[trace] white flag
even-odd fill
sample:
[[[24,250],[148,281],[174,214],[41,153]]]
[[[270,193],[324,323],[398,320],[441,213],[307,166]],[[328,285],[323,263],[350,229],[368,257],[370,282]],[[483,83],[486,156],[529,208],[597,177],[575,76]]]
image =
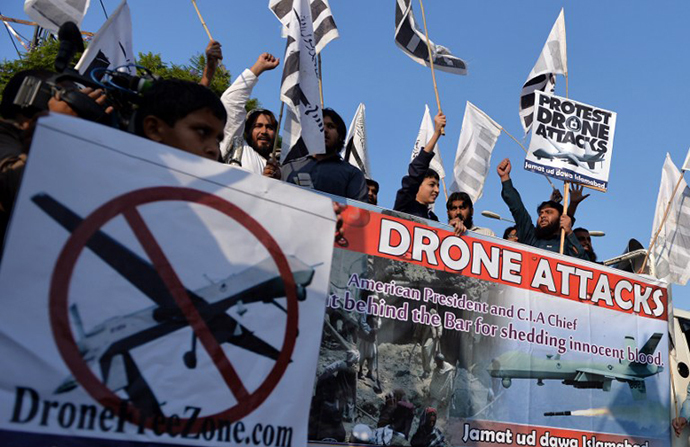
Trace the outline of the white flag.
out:
[[[434,124],[431,117],[428,105],[425,105],[425,112],[420,127],[418,135],[413,148],[411,159],[412,160],[418,155],[421,150],[423,150],[431,138],[434,132]],[[437,143],[434,150],[434,156],[430,164],[430,168],[437,172],[441,179],[445,178],[445,171],[443,167],[440,155],[440,148],[438,143]]]
[[[316,154],[325,153],[324,128],[322,112],[319,96],[316,56],[313,45],[313,33],[311,15],[308,0],[294,0],[289,29],[288,42],[284,60],[284,68],[281,89],[281,99],[286,105],[288,111],[284,129],[283,149],[281,153],[281,163],[309,154]]]
[[[680,179],[679,185],[669,207],[668,216],[660,232],[650,255],[650,260],[657,278],[684,286],[690,278],[690,189],[677,168],[667,153],[662,173],[661,182],[657,202],[652,234],[653,239],[663,219],[667,206],[675,188]]]
[[[348,162],[362,171],[366,178],[371,178],[370,166],[368,156],[366,127],[365,122],[365,105],[360,103],[350,125],[345,142],[345,151],[344,160]]]
[[[461,191],[467,193],[475,204],[482,195],[484,184],[489,171],[491,155],[502,128],[495,121],[474,105],[468,101],[466,107],[454,165],[453,182],[450,188],[452,192]]]
[[[88,76],[94,68],[106,68],[115,69],[135,62],[132,41],[132,25],[130,12],[127,2],[124,0],[99,30],[75,67],[80,73]],[[118,70],[134,74],[134,67],[126,67]]]
[[[40,26],[54,33],[58,31],[61,25],[69,21],[74,22],[79,28],[91,1],[89,0],[26,0],[24,6],[25,13]]]
[[[328,0],[309,0],[312,20],[312,26],[314,34],[314,45],[317,53],[320,53],[329,42],[339,37],[339,34],[329,5]],[[290,14],[293,9],[293,0],[269,0],[269,8],[284,25],[283,32],[283,37],[287,37],[290,20]]]
[[[520,114],[521,123],[526,134],[530,131],[532,122],[535,97],[534,90],[552,93],[555,87],[556,74],[567,76],[567,64],[566,37],[565,29],[564,12],[562,8],[559,16],[554,24],[540,55],[535,65],[529,75],[522,89],[520,103]]]

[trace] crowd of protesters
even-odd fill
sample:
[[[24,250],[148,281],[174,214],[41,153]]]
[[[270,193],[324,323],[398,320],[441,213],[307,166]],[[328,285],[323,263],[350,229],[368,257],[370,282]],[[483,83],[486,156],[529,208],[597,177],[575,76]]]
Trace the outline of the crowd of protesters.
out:
[[[262,53],[250,68],[244,70],[218,99],[208,88],[223,54],[219,42],[211,41],[206,49],[206,67],[200,84],[176,80],[158,80],[152,89],[144,94],[134,120],[133,131],[139,136],[216,161],[237,166],[248,171],[338,196],[378,205],[379,184],[342,158],[347,130],[344,121],[334,109],[323,109],[325,153],[299,157],[279,165],[277,153],[278,123],[272,111],[263,109],[245,110],[253,89],[262,74],[278,67],[280,60],[269,53]],[[52,72],[32,70],[18,73],[7,84],[0,109],[0,241],[4,237],[25,165],[36,120],[47,113],[78,115],[63,98],[67,92],[86,96],[108,114],[113,107],[106,108],[104,91],[67,85],[43,108],[16,106],[13,101],[22,82],[28,77],[48,78]],[[596,262],[589,232],[583,228],[572,229],[576,207],[585,197],[581,187],[574,189],[567,213],[563,209],[558,192],[538,206],[536,226],[532,220],[510,178],[511,164],[507,158],[499,163],[497,172],[502,184],[502,196],[517,224],[505,230],[504,238],[555,252],[559,251],[561,230],[565,233],[564,254]],[[446,117],[440,112],[434,117],[434,132],[427,144],[411,162],[396,196],[394,210],[435,221],[439,220],[432,210],[439,193],[439,174],[429,167],[438,141],[446,124]],[[491,229],[474,226],[472,198],[461,190],[451,194],[446,203],[448,222],[458,236],[468,231],[488,236],[496,236]]]

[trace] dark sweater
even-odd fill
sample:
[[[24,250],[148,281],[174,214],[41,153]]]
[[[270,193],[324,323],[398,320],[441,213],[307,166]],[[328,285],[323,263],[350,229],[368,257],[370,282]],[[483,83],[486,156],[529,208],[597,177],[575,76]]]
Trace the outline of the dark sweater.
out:
[[[307,156],[289,162],[281,167],[282,179],[287,182],[314,189],[339,196],[364,202],[367,201],[368,190],[364,175],[360,170],[336,156],[318,160],[311,156]]]
[[[402,180],[402,187],[398,190],[395,201],[394,210],[404,212],[408,214],[436,221],[440,219],[431,211],[427,205],[417,202],[416,196],[420,186],[424,180],[424,177],[434,156],[433,152],[430,153],[422,150],[410,163],[408,169],[408,175],[404,176]]]
[[[550,238],[542,239],[537,238],[535,229],[530,216],[525,207],[518,192],[514,187],[511,180],[502,182],[502,197],[504,201],[508,206],[516,223],[519,242],[531,246],[558,253],[560,250],[560,231]],[[564,254],[586,260],[590,260],[588,256],[585,252],[574,233],[572,232],[565,237],[564,250]]]

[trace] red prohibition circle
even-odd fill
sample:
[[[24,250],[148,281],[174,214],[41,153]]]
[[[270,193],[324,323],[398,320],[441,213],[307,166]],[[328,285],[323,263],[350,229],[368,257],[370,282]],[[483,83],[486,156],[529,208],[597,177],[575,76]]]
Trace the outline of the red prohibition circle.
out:
[[[154,202],[175,201],[184,201],[207,206],[235,220],[253,235],[268,251],[275,263],[284,283],[287,301],[287,318],[283,345],[274,366],[261,384],[254,392],[241,397],[235,396],[237,404],[217,414],[201,417],[194,424],[190,433],[199,432],[205,420],[219,418],[234,422],[248,415],[262,404],[276,387],[289,365],[296,341],[298,329],[298,304],[296,284],[287,260],[275,239],[252,217],[235,205],[214,195],[194,189],[178,187],[156,187],[137,190],[115,198],[100,207],[83,220],[73,232],[60,253],[51,279],[49,305],[50,318],[53,334],[60,353],[75,378],[94,399],[117,414],[123,400],[97,378],[83,359],[71,330],[68,309],[70,282],[77,260],[91,237],[110,220],[139,206]],[[127,416],[128,420],[153,430],[156,418],[150,417],[142,425],[139,410],[129,401]],[[187,419],[179,419],[182,424],[186,423]]]

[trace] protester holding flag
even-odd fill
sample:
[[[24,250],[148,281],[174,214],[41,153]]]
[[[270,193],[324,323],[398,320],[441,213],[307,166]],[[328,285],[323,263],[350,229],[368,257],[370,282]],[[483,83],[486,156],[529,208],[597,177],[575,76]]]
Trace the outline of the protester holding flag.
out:
[[[434,157],[434,149],[446,123],[446,116],[440,111],[434,118],[434,132],[428,143],[410,163],[408,169],[408,174],[402,178],[402,187],[398,190],[395,201],[394,210],[404,212],[416,216],[437,221],[439,220],[430,208],[435,201],[439,193],[439,174],[428,167]]]
[[[346,126],[341,117],[333,109],[325,108],[323,112],[324,133],[326,153],[309,155],[290,161],[281,167],[281,176],[285,181],[331,194],[365,202],[367,201],[368,191],[364,175],[361,171],[343,160],[339,154],[344,145],[346,133]]]
[[[535,227],[522,201],[518,192],[514,187],[510,178],[511,166],[510,160],[506,158],[500,162],[497,168],[497,172],[502,182],[502,197],[509,208],[516,223],[518,239],[521,243],[554,252],[560,252],[560,239],[561,229],[565,230],[566,235],[564,249],[564,254],[582,259],[589,260],[589,256],[584,250],[572,230],[572,219],[568,215],[563,213],[563,205],[552,201],[546,201],[540,204],[537,209],[538,215],[537,226]]]
[[[277,120],[271,111],[263,109],[256,109],[247,115],[245,107],[253,89],[262,73],[272,70],[279,65],[280,60],[269,53],[262,53],[252,67],[243,71],[220,98],[226,110],[228,117],[224,131],[224,137],[221,143],[221,156],[226,162],[236,157],[243,169],[258,174],[264,173],[267,162],[270,158],[276,136]]]
[[[205,65],[204,70],[200,84],[206,87],[210,87],[213,78],[218,65],[223,57],[220,43],[214,40],[210,40],[205,52]]]

